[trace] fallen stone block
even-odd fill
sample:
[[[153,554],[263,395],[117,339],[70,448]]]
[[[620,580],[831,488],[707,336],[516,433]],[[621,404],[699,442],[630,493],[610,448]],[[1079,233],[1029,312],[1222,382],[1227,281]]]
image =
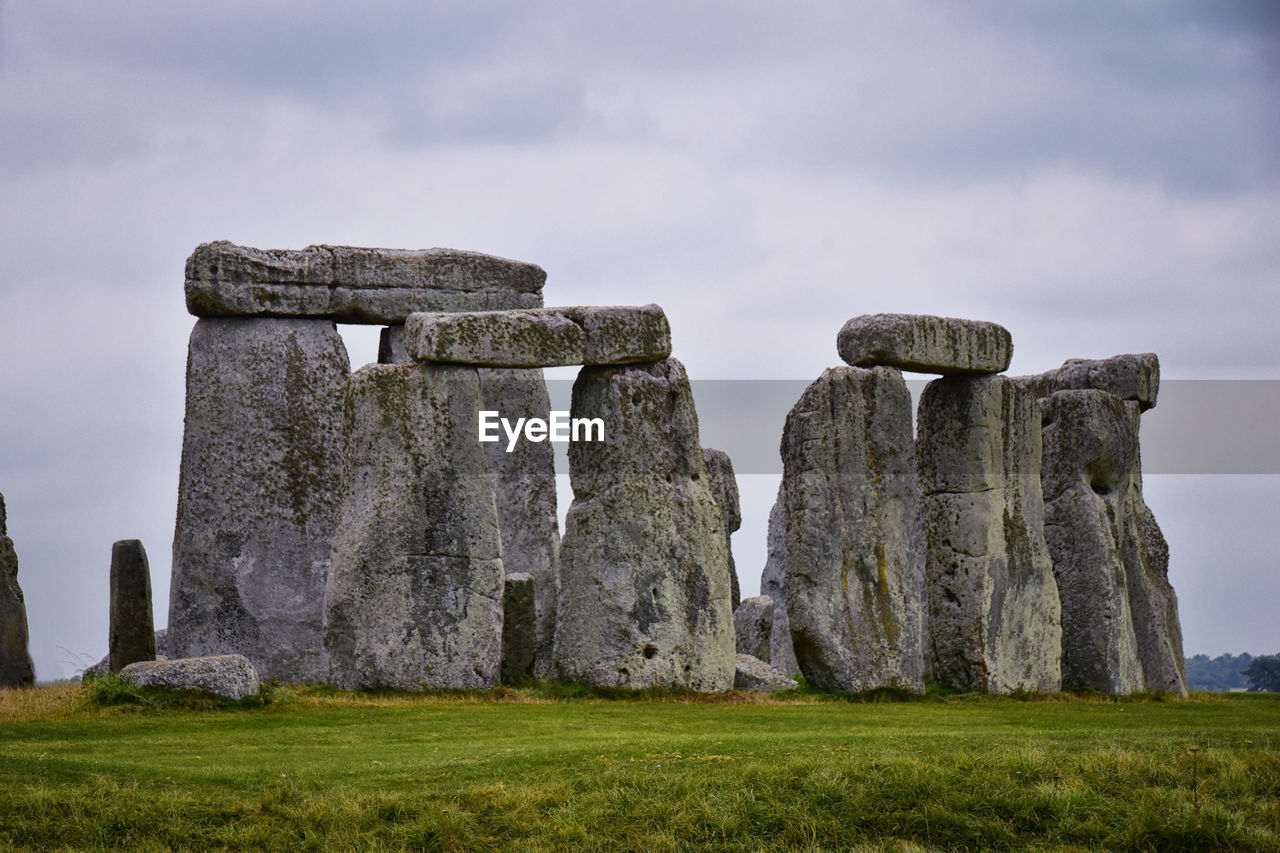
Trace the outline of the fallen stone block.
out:
[[[729,575],[722,516],[709,487],[689,381],[682,365],[673,358],[661,362],[617,367],[585,367],[574,384],[571,415],[602,418],[609,441],[571,443],[568,451],[574,499],[568,511],[560,552],[560,588],[554,656],[559,679],[611,687],[678,687],[710,692],[729,691],[734,679],[734,646]]]
[[[149,564],[145,550],[139,539],[118,541],[113,545],[110,572],[109,668],[110,672],[118,672],[125,666],[134,662],[156,660],[156,652]]]
[[[26,687],[34,684],[34,670],[29,653],[28,623],[24,597],[18,582],[18,560],[12,540],[7,536],[7,519],[4,498],[0,494],[0,687]]]
[[[1044,538],[1044,512],[1040,479],[1042,445],[1039,407],[1034,395],[1002,376],[938,378],[927,386],[919,403],[917,450],[926,541],[926,572],[930,671],[941,684],[960,689],[996,693],[1023,691],[1056,692],[1061,688],[1061,611],[1051,558]]]
[[[1007,370],[1012,354],[1012,340],[1008,331],[995,323],[924,315],[896,314],[861,315],[849,320],[839,332],[837,346],[840,357],[854,367],[888,366],[915,372],[948,374],[997,373]]]
[[[186,263],[186,296],[188,312],[199,317],[250,316],[326,319],[341,323],[400,324],[411,313],[425,311],[480,311],[541,306],[546,272],[535,265],[478,253],[448,249],[402,250],[319,245],[300,250],[264,250],[220,241],[199,245]]]
[[[669,357],[671,349],[669,325],[661,308],[655,305],[552,308],[454,313],[437,312],[412,314],[405,323],[405,349],[410,358],[420,361],[469,364],[481,366],[522,368],[650,362]]]
[[[888,686],[923,693],[924,540],[920,517],[910,393],[898,369],[886,367],[869,368],[830,368],[808,387],[787,416],[782,442],[786,543],[785,593],[794,653],[808,683],[823,689],[856,692]]]
[[[782,673],[768,663],[748,654],[737,654],[736,659],[734,688],[758,692],[773,692],[798,688],[798,682]]]
[[[774,602],[768,595],[762,595],[743,600],[734,611],[734,624],[736,644],[736,650],[739,655],[749,655],[768,663],[770,659],[772,630],[774,622]]]
[[[233,700],[238,700],[258,694],[261,688],[258,674],[249,659],[242,655],[228,654],[224,655],[157,661],[135,662],[123,668],[119,673],[126,681],[138,687],[152,687],[173,690],[194,690]]]

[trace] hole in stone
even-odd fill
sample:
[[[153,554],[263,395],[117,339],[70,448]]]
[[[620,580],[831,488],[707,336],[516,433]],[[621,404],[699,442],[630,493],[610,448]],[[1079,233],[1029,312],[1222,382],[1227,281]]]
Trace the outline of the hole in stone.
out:
[[[655,657],[658,651],[656,647],[652,645],[646,645],[643,650],[643,654],[646,659],[651,659]]]
[[[1095,494],[1102,495],[1104,496],[1110,494],[1113,490],[1112,486],[1108,483],[1099,479],[1095,479],[1090,484],[1091,487]]]

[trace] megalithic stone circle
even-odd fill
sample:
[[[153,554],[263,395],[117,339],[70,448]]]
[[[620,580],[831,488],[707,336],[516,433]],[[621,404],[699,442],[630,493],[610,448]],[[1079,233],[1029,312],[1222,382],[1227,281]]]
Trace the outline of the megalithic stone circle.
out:
[[[806,389],[788,415],[782,440],[787,548],[785,592],[794,650],[799,667],[809,682],[824,689],[856,692],[885,686],[923,693],[924,542],[920,519],[910,394],[899,370],[889,367],[828,369]]]
[[[115,673],[132,662],[156,660],[156,650],[149,563],[141,540],[119,540],[113,544],[110,568],[110,613],[108,663],[109,671]]]
[[[8,536],[6,509],[3,495],[0,495],[0,687],[24,687],[34,685],[34,669],[29,653],[29,640],[27,616],[24,597],[18,582],[18,560],[13,542]]]
[[[732,551],[731,534],[741,528],[742,520],[739,491],[731,459],[724,451],[710,448],[703,448],[704,460],[707,470],[713,495],[724,516],[724,534],[729,563],[732,605],[736,609],[741,601],[740,586]]]
[[[606,441],[570,443],[570,475],[574,493],[560,548],[561,587],[555,641],[556,675],[565,680],[616,687],[643,688],[661,686],[716,692],[732,689],[735,670],[730,581],[721,512],[710,491],[689,381],[681,363],[673,358],[655,363],[605,367],[584,367],[574,385],[571,416],[603,419]]]
[[[1044,537],[1044,513],[1040,479],[1042,445],[1039,407],[1035,395],[1002,376],[957,376],[938,379],[928,384],[919,402],[917,449],[925,533],[930,672],[940,683],[965,690],[998,693],[1023,691],[1056,692],[1061,688],[1061,611],[1051,558]]]
[[[347,461],[339,524],[333,542],[331,567],[324,597],[325,619],[324,638],[329,660],[328,680],[338,688],[453,689],[488,689],[498,682],[503,628],[503,567],[497,509],[484,451],[476,438],[477,412],[481,402],[479,377],[475,367],[411,365],[367,365],[352,375],[346,393],[343,445]]]
[[[350,368],[343,341],[329,320],[227,317],[199,319],[192,331],[188,354],[186,415],[170,596],[169,639],[174,658],[243,653],[264,678],[293,682],[323,681],[329,676],[324,654],[322,601],[337,510],[342,469],[342,396]]]

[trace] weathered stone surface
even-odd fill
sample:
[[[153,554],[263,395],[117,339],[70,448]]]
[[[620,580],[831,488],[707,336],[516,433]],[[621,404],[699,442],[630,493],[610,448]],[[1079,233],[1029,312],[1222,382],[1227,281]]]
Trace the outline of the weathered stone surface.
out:
[[[736,655],[736,662],[734,684],[734,688],[758,692],[771,692],[798,688],[798,682],[782,673],[768,663],[748,654],[740,654]]]
[[[859,367],[888,366],[917,372],[947,374],[998,373],[1007,369],[1012,355],[1012,341],[1008,331],[995,323],[924,315],[895,314],[861,315],[849,320],[839,333],[837,345],[840,356],[846,363]]]
[[[410,313],[425,311],[478,311],[541,306],[541,290],[547,274],[538,266],[483,254],[449,249],[399,250],[319,245],[300,250],[262,250],[219,241],[198,246],[186,263],[186,296],[188,311],[197,316],[260,316],[326,319],[342,323],[401,324]]]
[[[503,684],[512,685],[533,677],[537,646],[535,592],[535,584],[531,575],[524,573],[506,574],[504,585],[504,617],[502,635],[501,680]]]
[[[497,512],[483,448],[475,437],[481,385],[475,368],[410,365],[368,365],[353,374],[347,387],[343,443],[347,459],[340,518],[325,595],[325,645],[329,656],[330,682],[343,689],[387,687],[410,690],[428,688],[487,689],[497,683],[501,655],[503,570]]]
[[[550,442],[522,441],[507,453],[507,442],[482,443],[495,495],[501,536],[503,565],[507,574],[527,573],[532,576],[536,605],[537,634],[535,675],[546,678],[551,670],[559,582],[557,564],[559,537],[554,448]],[[510,417],[548,417],[551,405],[546,382],[540,369],[497,369],[479,369],[481,395],[486,409],[496,409]]]
[[[388,364],[407,363],[411,361],[406,350],[404,332],[405,328],[403,324],[397,324],[384,327],[380,333],[377,364]]]
[[[151,594],[150,571],[146,553],[141,542],[135,539],[118,541],[113,545],[110,572],[109,670],[116,673],[128,664],[156,659],[155,636]]]
[[[728,554],[731,584],[732,605],[735,609],[741,601],[740,586],[732,551],[731,535],[741,527],[742,520],[738,487],[731,460],[725,452],[709,448],[703,448],[704,460],[710,480],[712,493],[724,517],[724,530],[726,549]]]
[[[415,360],[499,367],[540,367],[617,364],[659,361],[671,355],[670,328],[662,308],[655,305],[638,306],[587,306],[456,313],[435,312],[410,315],[405,325],[406,353]]]
[[[169,647],[168,628],[156,630],[154,636],[154,642],[157,659],[167,659],[171,657]]]
[[[1122,550],[1127,536],[1126,503],[1130,488],[1129,477],[1136,460],[1137,439],[1134,422],[1120,398],[1096,389],[1057,392],[1042,400],[1044,450],[1042,476],[1045,510],[1045,531],[1061,601],[1064,686],[1087,688],[1110,694],[1124,694],[1144,689],[1144,678],[1138,652]]]
[[[1159,360],[1155,353],[1136,354],[1123,354],[1100,360],[1082,359],[1068,359],[1060,368],[1041,374],[1013,378],[1016,382],[1033,390],[1038,397],[1046,397],[1057,391],[1093,389],[1106,391],[1124,400],[1136,401],[1143,412],[1156,407],[1160,378]]]
[[[24,597],[18,582],[18,560],[12,540],[7,536],[7,516],[3,495],[0,495],[0,688],[31,686],[34,682],[34,671],[29,652],[28,624]]]
[[[734,622],[736,650],[739,655],[749,655],[768,663],[771,655],[771,639],[774,622],[774,600],[765,594],[743,600],[734,610]]]
[[[1127,538],[1123,552],[1130,607],[1134,622],[1135,637],[1146,689],[1161,690],[1185,696],[1188,692],[1177,598],[1168,578],[1168,545],[1154,516],[1143,498],[1140,447],[1130,471],[1125,507]],[[1127,402],[1126,407],[1137,436],[1139,432],[1141,416],[1136,409],[1140,403]]]
[[[826,689],[856,692],[885,686],[923,692],[924,543],[920,519],[910,394],[898,370],[886,367],[870,368],[831,368],[807,388],[788,415],[782,442],[786,540],[786,599],[793,647],[801,670],[810,684]]]
[[[238,700],[258,694],[261,686],[258,674],[248,657],[236,654],[157,661],[135,662],[123,668],[119,673],[129,682],[140,687],[155,687],[173,690],[194,690],[234,700]]]
[[[724,691],[732,688],[735,663],[730,584],[721,513],[712,496],[698,436],[697,419],[688,378],[677,359],[623,367],[584,367],[573,388],[572,416],[603,418],[607,441],[569,445],[570,476],[574,492],[560,549],[560,595],[555,642],[556,673],[565,680],[619,687],[679,686],[701,691]]]
[[[926,572],[930,671],[940,683],[967,690],[1006,694],[1018,690],[1055,692],[1061,688],[1061,613],[1051,560],[1044,537],[1044,514],[1040,478],[1042,444],[1039,407],[1034,395],[1002,376],[947,377],[928,384],[919,403],[917,451],[926,542]]]
[[[774,603],[768,662],[784,674],[792,675],[800,672],[792,644],[786,598],[786,556],[785,493],[784,484],[780,482],[777,496],[769,517],[767,535],[767,558],[761,579],[761,594],[770,597]]]
[[[174,658],[233,653],[246,654],[265,678],[294,682],[324,681],[329,677],[322,639],[322,599],[338,505],[342,466],[342,396],[350,364],[341,337],[329,321],[244,318],[198,320],[190,338],[186,415],[168,623]]]
[[[555,309],[528,309],[520,310],[455,313],[418,313],[410,315],[405,324],[406,350],[411,358],[421,361],[471,364],[496,367],[531,368],[582,364],[585,357],[586,338],[582,328]]]

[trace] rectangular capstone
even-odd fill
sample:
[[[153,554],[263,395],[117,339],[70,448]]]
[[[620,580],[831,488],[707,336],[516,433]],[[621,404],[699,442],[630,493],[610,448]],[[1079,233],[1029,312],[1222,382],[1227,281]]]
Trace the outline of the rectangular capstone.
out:
[[[664,311],[658,306],[585,306],[480,312],[416,313],[405,322],[405,348],[410,358],[420,361],[471,364],[479,366],[521,368],[639,363],[665,360],[671,353],[670,329]]]
[[[998,373],[1007,369],[1013,350],[1010,332],[996,323],[925,315],[896,314],[861,315],[849,320],[839,333],[837,344],[840,357],[850,365],[858,367],[890,366],[909,371],[942,374],[977,374]]]
[[[473,252],[449,249],[405,250],[318,245],[299,250],[265,250],[219,241],[199,245],[187,261],[185,286],[188,311],[197,317],[252,316],[326,319],[341,323],[378,324],[401,324],[410,313],[425,311],[476,311],[540,307],[546,272],[536,265]]]

